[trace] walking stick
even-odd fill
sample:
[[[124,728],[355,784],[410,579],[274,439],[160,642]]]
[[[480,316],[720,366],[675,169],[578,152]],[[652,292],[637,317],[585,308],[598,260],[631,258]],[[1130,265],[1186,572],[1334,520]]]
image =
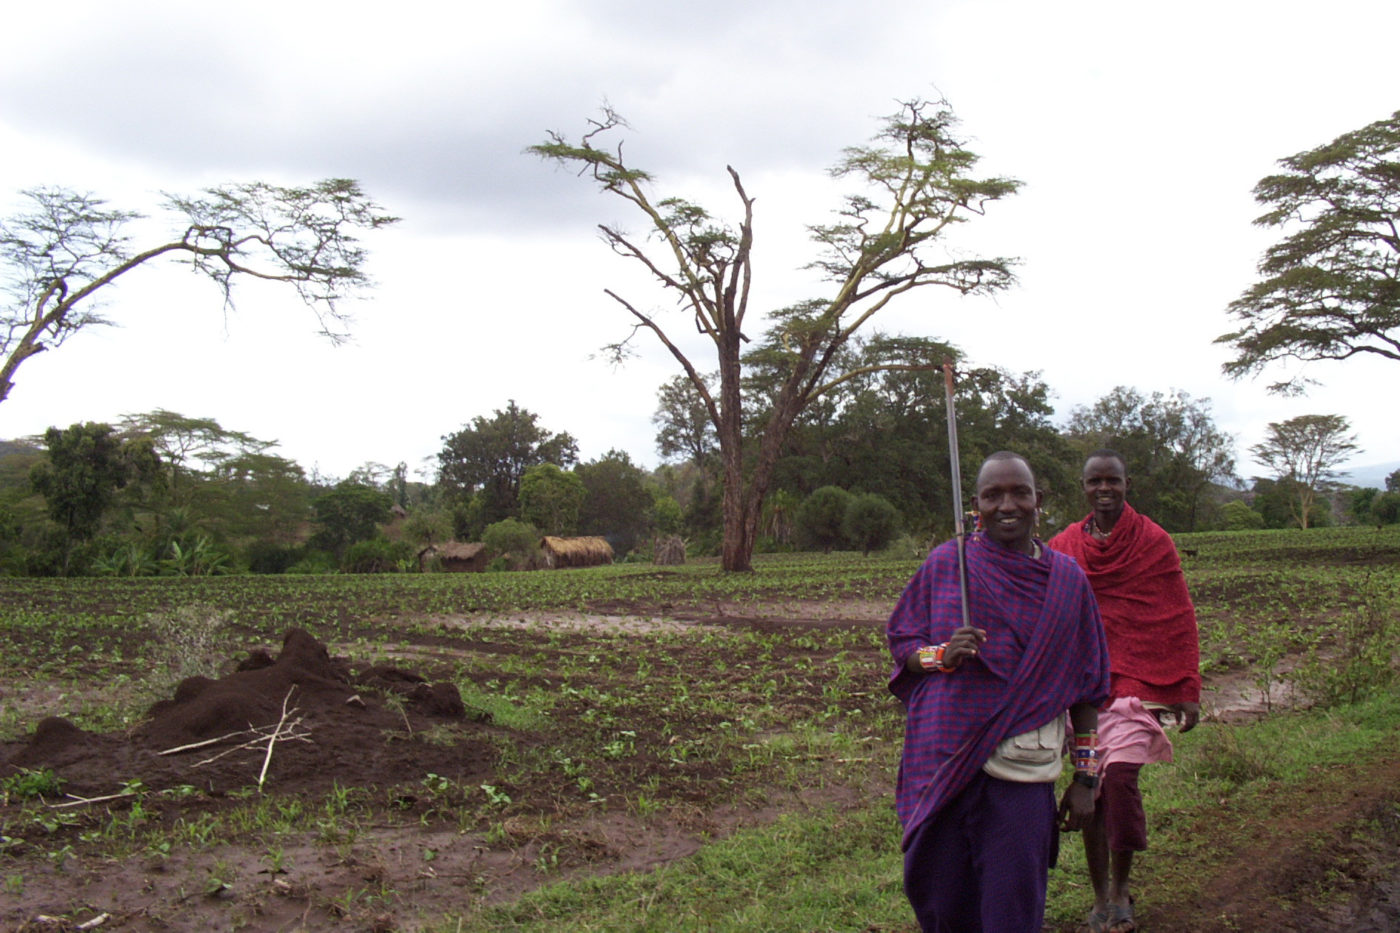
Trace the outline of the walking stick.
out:
[[[943,366],[951,476],[955,534],[957,543],[958,569],[962,625],[965,629],[970,626],[966,555],[966,541],[965,518],[963,508],[954,396],[954,364],[946,359]]]

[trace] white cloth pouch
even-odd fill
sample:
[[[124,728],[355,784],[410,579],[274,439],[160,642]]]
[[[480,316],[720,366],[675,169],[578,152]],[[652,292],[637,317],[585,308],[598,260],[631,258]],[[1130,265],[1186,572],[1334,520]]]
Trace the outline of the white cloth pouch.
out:
[[[1047,782],[1056,780],[1061,775],[1066,734],[1066,714],[1062,713],[1042,726],[1002,740],[983,768],[984,772],[999,779],[1020,782]]]

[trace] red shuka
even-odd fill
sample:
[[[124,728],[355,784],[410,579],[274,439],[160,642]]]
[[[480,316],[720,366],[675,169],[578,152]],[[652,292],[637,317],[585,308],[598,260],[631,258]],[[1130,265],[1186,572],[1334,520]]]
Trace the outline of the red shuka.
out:
[[[1199,702],[1201,686],[1197,621],[1173,540],[1160,526],[1125,503],[1108,541],[1097,541],[1089,531],[1091,516],[1053,537],[1048,546],[1075,559],[1086,573],[1100,607],[1110,655],[1112,698],[1134,696],[1148,702],[1164,703]]]

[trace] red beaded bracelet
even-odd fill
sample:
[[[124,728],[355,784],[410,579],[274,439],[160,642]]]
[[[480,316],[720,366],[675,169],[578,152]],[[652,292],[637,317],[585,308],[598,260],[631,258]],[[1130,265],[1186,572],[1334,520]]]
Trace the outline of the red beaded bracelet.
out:
[[[944,665],[944,658],[948,644],[942,643],[937,645],[921,647],[917,651],[920,666],[926,672],[938,671],[942,673],[950,673],[955,669]]]

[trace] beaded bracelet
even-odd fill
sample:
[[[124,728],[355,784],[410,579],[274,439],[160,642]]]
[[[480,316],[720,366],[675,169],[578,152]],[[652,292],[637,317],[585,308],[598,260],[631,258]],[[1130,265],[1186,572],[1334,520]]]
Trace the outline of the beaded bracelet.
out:
[[[918,660],[921,668],[926,672],[938,671],[942,673],[949,673],[955,669],[944,665],[944,657],[948,646],[946,642],[937,645],[921,647],[917,649]]]
[[[1072,753],[1075,771],[1093,777],[1097,776],[1098,770],[1098,738],[1096,729],[1086,733],[1075,733]]]

